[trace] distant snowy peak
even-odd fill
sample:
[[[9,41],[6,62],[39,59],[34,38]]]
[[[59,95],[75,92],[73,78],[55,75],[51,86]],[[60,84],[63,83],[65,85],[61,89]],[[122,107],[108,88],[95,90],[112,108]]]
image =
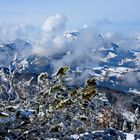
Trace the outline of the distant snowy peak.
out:
[[[65,38],[68,39],[72,40],[76,40],[80,34],[80,32],[76,31],[67,31],[64,35]],[[97,36],[99,40],[103,39],[102,35],[101,34],[97,34],[99,35]]]
[[[22,52],[23,50],[28,49],[28,52],[30,48],[31,50],[32,46],[28,41],[25,41],[21,39],[17,39],[13,41],[0,44],[0,49],[6,52],[6,51],[10,50]]]
[[[113,43],[111,43],[111,47],[112,47],[114,51],[118,51],[117,50],[119,47],[117,44]]]
[[[109,52],[107,56],[102,60],[106,62],[109,60],[117,56],[115,53],[111,52]]]
[[[77,31],[68,31],[70,32],[66,32],[64,36],[66,39],[72,40],[76,40],[78,37],[80,33]]]
[[[13,46],[15,46],[19,53],[19,54],[27,56],[31,55],[32,50],[32,46],[30,42],[22,40],[23,39],[17,39],[13,42]],[[21,50],[22,50],[22,51],[21,52]]]
[[[8,67],[9,63],[10,65],[11,59],[12,61],[14,57],[17,52],[18,52],[16,48],[15,49],[15,45],[14,47],[10,42],[9,44],[5,44],[1,45],[0,50],[0,67]]]
[[[31,55],[32,45],[28,42],[21,39],[17,39],[11,42],[8,42],[4,44],[1,44],[0,47],[0,67],[9,67],[9,65],[13,60],[15,56],[16,55],[17,55],[17,59],[19,59],[23,57],[23,56],[27,56]]]

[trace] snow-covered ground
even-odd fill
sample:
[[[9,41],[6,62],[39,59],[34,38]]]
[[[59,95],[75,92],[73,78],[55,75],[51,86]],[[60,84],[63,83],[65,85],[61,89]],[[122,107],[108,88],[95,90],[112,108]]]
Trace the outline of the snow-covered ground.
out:
[[[81,138],[84,138],[88,140],[92,140],[94,138],[90,135],[92,134],[86,133],[82,134],[79,134],[81,135],[75,134],[70,137],[73,138],[75,140],[77,140]],[[140,140],[140,138],[135,139],[135,135],[131,133],[124,133],[124,134],[126,137],[126,139],[120,139],[123,140]],[[102,134],[103,131],[95,131],[91,133],[94,134],[95,134],[99,132],[100,133],[101,132]],[[119,139],[118,138],[118,140],[119,140]]]

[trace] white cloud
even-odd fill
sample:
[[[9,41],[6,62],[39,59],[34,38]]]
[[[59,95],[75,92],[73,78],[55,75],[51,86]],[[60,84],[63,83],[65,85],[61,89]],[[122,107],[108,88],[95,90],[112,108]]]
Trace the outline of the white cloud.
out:
[[[39,34],[40,30],[39,27],[35,27],[31,25],[15,24],[11,23],[10,25],[10,23],[8,24],[4,23],[6,24],[1,24],[0,27],[0,43],[3,43],[4,42],[16,40],[18,38],[25,40],[33,41],[38,38],[38,37],[40,33]]]
[[[64,28],[66,24],[67,19],[65,15],[64,15],[57,14],[53,16],[49,16],[46,20],[43,26],[42,27],[43,30],[48,33],[50,32],[54,32],[57,33],[62,32],[62,31]]]
[[[67,20],[66,16],[65,15],[55,14],[57,15],[50,16],[48,17],[42,27],[42,33],[40,35],[40,39],[36,40],[34,43],[34,47],[33,52],[38,55],[42,55],[49,56],[59,52],[63,50],[65,45],[64,32],[65,27]]]

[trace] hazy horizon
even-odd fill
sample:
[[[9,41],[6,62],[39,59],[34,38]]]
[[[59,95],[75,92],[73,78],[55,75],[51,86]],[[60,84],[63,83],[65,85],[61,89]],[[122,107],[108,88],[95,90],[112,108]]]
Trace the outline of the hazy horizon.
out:
[[[111,0],[105,0],[107,1],[103,2],[100,0],[86,0],[68,1],[60,0],[62,1],[50,0],[26,0],[22,1],[16,0],[9,1],[11,0],[1,0],[0,3],[0,23],[28,24],[32,25],[36,25],[39,26],[43,24],[47,18],[49,16],[57,14],[62,14],[66,15],[68,19],[67,26],[70,29],[75,29],[80,28],[85,25],[92,26],[96,27],[98,31],[99,30],[105,31],[120,32],[127,34],[128,33],[140,32],[139,23],[140,25],[140,20],[139,9],[140,1],[138,0],[122,0],[124,1],[118,0],[119,1]]]

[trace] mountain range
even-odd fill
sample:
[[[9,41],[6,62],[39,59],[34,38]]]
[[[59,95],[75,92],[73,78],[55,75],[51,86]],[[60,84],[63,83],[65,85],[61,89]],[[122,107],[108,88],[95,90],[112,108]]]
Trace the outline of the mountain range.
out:
[[[113,42],[106,43],[106,41],[102,47],[93,49],[91,54],[93,55],[92,57],[87,54],[88,55],[85,55],[70,64],[72,65],[68,66],[71,68],[70,74],[74,73],[75,74],[75,78],[81,76],[83,72],[86,72],[86,77],[95,77],[97,81],[99,86],[108,87],[113,89],[120,90],[128,92],[132,92],[138,94],[140,89],[139,85],[140,81],[140,77],[139,73],[140,71],[139,67],[140,61],[140,51],[136,50],[120,51],[120,46]],[[21,39],[17,39],[12,42],[8,42],[0,45],[0,67],[3,68],[9,68],[9,67],[13,62],[14,61],[19,62],[25,60],[28,62],[28,67],[22,72],[27,73],[33,73],[38,74],[45,71],[49,73],[50,74],[52,74],[54,70],[54,66],[51,61],[59,61],[67,55],[71,54],[74,52],[68,50],[61,53],[55,54],[52,55],[48,57],[46,56],[38,56],[31,53],[32,51],[32,44],[29,42],[25,41]],[[66,40],[75,41],[78,37],[80,33],[76,31],[72,32],[66,32],[64,36]],[[98,61],[98,65],[96,66],[92,65],[90,66],[89,67],[90,63],[94,63],[94,61]],[[99,34],[97,39],[102,40],[103,39],[101,35]],[[93,60],[91,59],[95,56],[97,57]],[[89,65],[87,64],[84,63],[88,63],[89,61]],[[100,55],[100,57],[96,56]]]

